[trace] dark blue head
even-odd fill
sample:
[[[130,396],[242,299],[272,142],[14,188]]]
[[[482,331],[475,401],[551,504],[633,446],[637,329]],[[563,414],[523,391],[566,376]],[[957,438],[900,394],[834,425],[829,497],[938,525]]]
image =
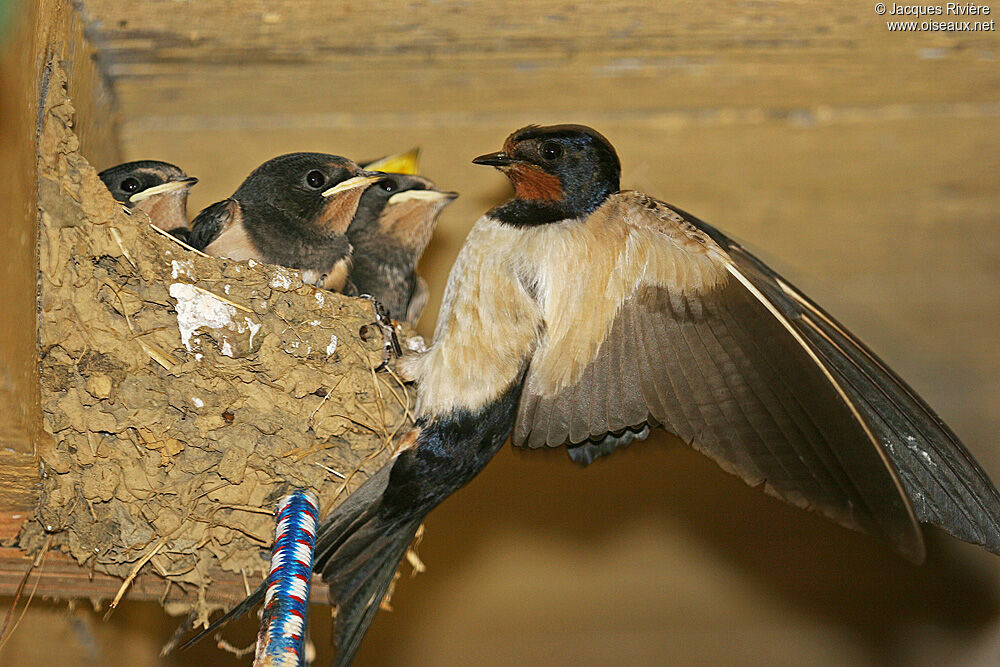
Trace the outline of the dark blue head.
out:
[[[620,163],[614,148],[604,136],[591,128],[580,125],[555,125],[551,126],[530,126],[517,130],[507,138],[502,151],[478,157],[472,162],[496,167],[507,175],[514,187],[515,198],[491,210],[490,214],[506,223],[521,226],[531,226],[586,216],[600,206],[610,195],[619,191]]]

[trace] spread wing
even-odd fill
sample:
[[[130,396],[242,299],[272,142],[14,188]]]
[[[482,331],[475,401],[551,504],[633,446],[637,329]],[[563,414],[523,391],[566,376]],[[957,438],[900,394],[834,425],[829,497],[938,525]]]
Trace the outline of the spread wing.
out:
[[[865,420],[897,470],[919,520],[937,525],[962,540],[983,545],[995,553],[1000,553],[1000,494],[979,465],[954,433],[913,389],[909,386],[865,345],[825,311],[751,253],[707,224],[696,220],[698,225],[722,246],[740,269],[806,340],[848,395]]]
[[[919,562],[925,551],[909,498],[885,448],[877,440],[869,409],[859,403],[858,390],[847,382],[813,341],[802,334],[770,293],[753,282],[761,277],[733,260],[726,265],[726,278],[707,290],[683,292],[664,285],[642,284],[623,301],[603,342],[575,382],[547,395],[532,390],[548,384],[530,377],[539,370],[530,367],[512,439],[515,445],[533,447],[566,445],[575,460],[585,463],[645,435],[649,426],[658,424],[717,461],[723,468],[789,502],[819,512],[847,526],[885,536],[905,556]],[[679,214],[660,202],[648,200],[645,214],[630,223],[656,228],[664,224],[664,209],[677,219]],[[728,238],[688,216],[682,216],[726,250]]]

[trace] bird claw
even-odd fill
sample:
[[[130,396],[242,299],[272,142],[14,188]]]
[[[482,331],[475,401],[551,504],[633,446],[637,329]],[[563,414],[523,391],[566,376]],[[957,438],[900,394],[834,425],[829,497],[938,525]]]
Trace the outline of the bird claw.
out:
[[[373,370],[377,372],[385,369],[393,358],[399,358],[403,355],[400,343],[391,319],[380,302],[373,296],[367,294],[363,294],[359,296],[371,302],[375,319],[374,324],[379,327],[383,335],[385,342],[384,356],[381,364]]]

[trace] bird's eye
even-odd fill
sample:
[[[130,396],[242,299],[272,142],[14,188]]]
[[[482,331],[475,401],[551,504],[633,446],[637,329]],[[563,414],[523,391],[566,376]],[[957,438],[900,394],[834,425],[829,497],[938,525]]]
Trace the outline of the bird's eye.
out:
[[[120,185],[121,190],[127,193],[134,193],[140,189],[140,183],[136,178],[130,177],[123,180]]]
[[[386,192],[392,192],[397,189],[397,185],[395,181],[391,179],[385,179],[379,182],[379,186]]]
[[[309,187],[316,189],[323,187],[326,182],[326,178],[323,173],[317,170],[312,170],[306,174],[306,182]]]
[[[540,153],[543,158],[548,161],[554,160],[562,156],[563,151],[561,146],[555,142],[550,141],[542,144],[540,149]]]

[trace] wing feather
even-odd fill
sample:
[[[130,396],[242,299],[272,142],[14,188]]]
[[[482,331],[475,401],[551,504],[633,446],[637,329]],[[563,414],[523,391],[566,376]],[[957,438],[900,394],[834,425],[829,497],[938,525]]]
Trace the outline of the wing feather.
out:
[[[636,309],[634,324],[638,331],[649,332],[640,338],[649,342],[640,349],[643,356],[643,363],[647,370],[648,380],[662,397],[660,404],[662,411],[653,415],[672,433],[696,433],[698,428],[694,425],[701,423],[696,405],[681,398],[692,394],[680,357],[677,353],[672,339],[668,337],[667,329],[655,325],[653,312],[646,309]],[[661,361],[665,369],[657,366],[657,358]],[[668,412],[671,407],[676,409]]]
[[[890,460],[874,436],[867,408],[856,405],[856,392],[844,374],[828,366],[825,351],[789,319],[790,306],[771,302],[774,285],[759,288],[754,281],[762,271],[753,265],[746,276],[735,263],[726,266],[730,276],[705,290],[685,290],[644,282],[621,305],[606,337],[574,383],[548,394],[540,393],[546,378],[527,378],[512,441],[525,447],[567,446],[573,459],[586,463],[644,435],[650,425],[662,425],[717,461],[724,468],[794,504],[820,512],[840,523],[888,537],[905,556],[917,561],[923,558],[923,542],[907,495]],[[698,226],[690,221],[650,208],[648,226],[662,230],[665,223]],[[726,238],[708,226],[701,231],[717,243]],[[663,234],[662,243],[672,243],[678,235]],[[697,269],[679,265],[677,276]]]
[[[792,323],[846,390],[898,471],[919,520],[937,525],[961,539],[983,545],[995,553],[1000,553],[1000,495],[983,470],[953,432],[911,388],[865,345],[821,308],[747,250],[704,223],[699,224],[723,240],[727,252],[743,272]]]
[[[197,250],[204,250],[230,228],[239,214],[239,203],[233,199],[225,199],[210,205],[201,211],[190,223],[189,244]]]

